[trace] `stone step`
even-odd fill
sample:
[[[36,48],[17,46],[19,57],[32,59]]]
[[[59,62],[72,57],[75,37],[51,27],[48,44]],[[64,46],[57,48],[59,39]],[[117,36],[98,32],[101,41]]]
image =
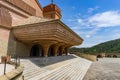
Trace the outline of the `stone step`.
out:
[[[33,63],[28,59],[29,60],[22,60],[21,62],[24,67],[23,76],[24,74],[24,79],[27,80],[42,73],[46,72],[46,70],[39,67]]]
[[[44,62],[44,58],[41,59],[41,58],[37,58],[33,59],[35,58],[29,59],[22,59],[21,62],[24,66],[24,70],[23,75],[25,76],[25,80],[82,80],[87,71],[90,66],[92,62],[88,60],[72,55],[69,56],[53,57],[48,58],[48,60],[46,64],[47,66],[42,67],[42,68],[39,66],[37,65],[41,65],[42,59],[43,59]],[[50,64],[52,65],[47,65]]]
[[[26,75],[25,76],[25,80],[28,80],[34,77],[35,76],[45,73],[47,71],[35,71],[33,74],[32,72]]]
[[[70,70],[73,67],[70,65],[65,67],[65,66],[61,73],[59,71],[58,72],[56,72],[55,74],[52,74],[52,75],[56,75],[56,76],[54,76],[54,79],[55,77],[58,76],[58,75],[56,75],[56,73],[58,73],[61,74],[61,75],[59,75],[60,76],[62,75],[61,73],[66,73],[67,74],[67,73],[70,73],[70,71],[73,72],[73,70]],[[62,74],[65,75],[65,74]],[[68,67],[69,67],[69,68]],[[48,78],[49,79],[49,78]]]
[[[83,59],[84,60],[81,59],[79,60],[64,67],[63,67],[57,71],[45,76],[45,77],[38,79],[41,80],[82,80],[85,74],[92,62],[88,61]]]
[[[78,58],[73,59],[69,60],[68,60],[58,63],[52,65],[52,67],[52,69],[54,65],[55,68],[50,71],[49,69],[49,72],[45,73],[41,75],[39,75],[29,80],[33,80],[35,78],[37,80],[42,77],[43,77],[48,74],[52,74],[50,73],[54,72],[62,67],[67,65],[78,60]],[[51,65],[46,67],[43,69],[47,69],[47,71],[49,66],[50,69]],[[58,66],[59,64],[59,68]],[[56,67],[57,65],[57,69]],[[62,66],[62,64],[63,64],[63,65]]]

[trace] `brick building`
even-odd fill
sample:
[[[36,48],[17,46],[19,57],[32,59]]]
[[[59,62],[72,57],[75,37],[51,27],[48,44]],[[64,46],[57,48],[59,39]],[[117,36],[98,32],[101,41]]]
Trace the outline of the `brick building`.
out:
[[[80,45],[82,42],[83,41],[81,37],[80,37],[74,32],[66,25],[60,20],[61,18],[62,17],[60,8],[56,5],[52,3],[44,7],[41,7],[41,6],[38,1],[39,0],[0,0],[0,56],[11,55],[16,55],[24,57],[30,57],[28,56],[35,57],[39,57],[56,56],[66,54],[68,54],[68,50],[71,46]]]

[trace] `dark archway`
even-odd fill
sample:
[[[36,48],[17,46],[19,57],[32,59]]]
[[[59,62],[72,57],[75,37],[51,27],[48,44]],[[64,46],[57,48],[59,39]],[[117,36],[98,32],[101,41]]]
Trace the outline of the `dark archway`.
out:
[[[57,51],[57,56],[60,56],[60,46]]]
[[[41,47],[38,45],[33,45],[30,52],[30,57],[38,57],[43,56],[42,52],[43,52]]]
[[[102,56],[101,55],[97,55],[97,58],[102,58]]]
[[[111,55],[107,55],[107,57],[111,57]]]
[[[66,56],[67,54],[67,48],[65,48],[64,53]]]
[[[61,56],[62,54],[61,47],[59,47],[58,50],[58,56]]]
[[[49,48],[48,56],[51,57],[49,56],[54,56],[54,50],[52,46]]]
[[[117,55],[113,55],[113,58],[117,58]]]

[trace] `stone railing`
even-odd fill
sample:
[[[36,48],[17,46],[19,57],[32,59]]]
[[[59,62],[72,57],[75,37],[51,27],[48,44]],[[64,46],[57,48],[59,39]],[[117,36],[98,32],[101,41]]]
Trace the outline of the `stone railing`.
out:
[[[0,80],[18,80],[20,77],[21,79],[25,77],[22,76],[22,73],[24,69],[23,65],[20,65],[20,62],[18,63],[17,58],[16,58],[16,62],[13,62],[13,61],[8,61],[8,59],[9,57],[6,57],[6,60],[1,63],[4,63],[6,65],[6,64],[14,65],[15,66],[15,69],[12,70],[13,71],[7,72],[8,73],[4,72],[4,75],[2,75],[0,76]],[[6,69],[6,67],[4,66],[4,69]],[[5,57],[3,57],[3,60]],[[20,60],[19,60],[20,61]]]
[[[21,76],[24,68],[22,67],[24,66],[19,66],[17,69],[13,70],[12,71],[7,73],[4,75],[0,76],[0,80],[11,80],[16,79],[20,76]]]

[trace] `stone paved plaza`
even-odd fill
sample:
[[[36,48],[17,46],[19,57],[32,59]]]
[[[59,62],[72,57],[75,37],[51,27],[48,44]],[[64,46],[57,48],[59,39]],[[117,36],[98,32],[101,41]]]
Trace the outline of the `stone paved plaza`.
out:
[[[92,63],[92,64],[84,78],[84,80],[120,80],[120,58],[102,58],[97,60],[99,61],[97,62]]]
[[[83,80],[83,78],[89,68],[92,63],[91,61],[78,57],[74,55],[68,55],[70,56],[65,56],[53,57],[49,57],[48,60],[49,63],[44,64],[46,65],[41,65],[43,59],[41,58],[21,59],[21,62],[24,66],[24,73],[23,71],[24,79],[27,80]]]

